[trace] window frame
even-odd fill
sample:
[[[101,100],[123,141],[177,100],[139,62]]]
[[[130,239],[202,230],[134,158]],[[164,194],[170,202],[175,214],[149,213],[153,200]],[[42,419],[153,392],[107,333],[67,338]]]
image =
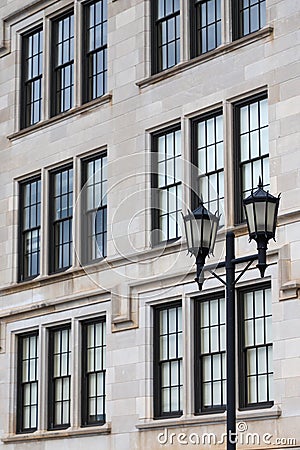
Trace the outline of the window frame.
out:
[[[257,0],[258,8],[259,9],[258,18],[259,27],[255,30],[244,33],[243,26],[244,28],[243,15],[243,11],[249,8],[243,8],[242,1],[244,0],[232,0],[232,19],[233,41],[250,35],[262,29],[267,23],[261,23],[260,4],[264,2],[266,7],[266,0]],[[249,10],[254,6],[250,4]]]
[[[181,417],[183,414],[183,404],[181,410],[176,411],[168,413],[162,412],[161,407],[161,383],[160,360],[160,312],[164,310],[168,310],[174,308],[182,307],[182,301],[173,301],[175,302],[161,304],[152,308],[153,316],[153,413],[154,411],[153,419],[163,419]],[[177,361],[181,360],[183,367],[184,356],[184,352],[183,350],[182,357],[174,359]],[[184,333],[182,328],[182,342],[184,342]],[[183,379],[179,381],[183,382],[181,383],[184,388]],[[182,315],[182,324],[183,322],[183,313]],[[178,335],[178,330],[175,334]],[[167,360],[170,361],[174,358]]]
[[[89,390],[88,385],[87,355],[87,329],[89,325],[95,325],[101,323],[106,325],[107,321],[105,316],[86,320],[81,323],[81,335],[82,339],[81,343],[82,353],[81,363],[82,367],[81,374],[81,427],[101,426],[106,423],[106,367],[103,363],[103,352],[106,352],[107,345],[105,336],[105,345],[102,345],[102,366],[104,366],[101,371],[104,373],[104,391],[103,408],[104,412],[103,416],[103,420],[89,421],[88,418],[88,403],[89,399],[88,394]],[[102,336],[107,331],[102,329]],[[91,373],[96,373],[101,372],[99,371],[95,371]],[[94,346],[93,349],[98,348]]]
[[[244,336],[245,332],[244,325],[245,320],[244,317],[244,306],[243,301],[245,293],[253,293],[257,291],[271,289],[271,282],[264,282],[266,283],[257,284],[253,286],[238,289],[237,293],[238,307],[238,357],[239,379],[242,380],[242,384],[239,384],[239,410],[250,410],[271,408],[274,404],[274,400],[270,400],[263,402],[247,403],[247,384],[246,361],[244,349]],[[273,338],[272,343],[262,345],[265,347],[270,345],[273,349],[274,343]],[[254,344],[252,347],[257,348],[258,346]],[[268,391],[268,398],[270,393]],[[274,316],[271,314],[271,318]],[[266,317],[264,314],[264,318]],[[272,308],[272,301],[271,306]],[[272,290],[271,293],[272,296]]]
[[[39,376],[38,378],[39,370],[38,366],[39,362],[39,342],[38,344],[39,336],[39,330],[34,330],[34,331],[23,333],[17,335],[17,403],[16,426],[16,433],[19,434],[32,433],[38,430],[39,405]],[[34,381],[37,385],[37,392],[36,415],[36,427],[26,428],[26,429],[22,427],[24,414],[23,411],[24,404],[23,399],[23,387],[22,374],[23,352],[23,339],[33,337],[34,335],[36,338],[36,364],[35,369],[36,373],[36,377]],[[32,380],[28,383],[32,384]]]
[[[215,30],[216,46],[211,49],[203,51],[198,48],[198,42],[200,39],[202,43],[202,41],[198,34],[198,13],[197,8],[201,7],[200,5],[207,2],[209,0],[190,0],[190,50],[192,59],[210,52],[222,45],[222,21],[223,19],[221,10],[221,19],[211,23],[216,27]],[[220,43],[218,44],[217,38],[218,34],[217,29],[217,24],[219,21],[221,26],[220,33]],[[206,25],[200,28],[208,28],[207,22]],[[215,8],[217,12],[217,4]],[[215,0],[216,3],[219,0]]]

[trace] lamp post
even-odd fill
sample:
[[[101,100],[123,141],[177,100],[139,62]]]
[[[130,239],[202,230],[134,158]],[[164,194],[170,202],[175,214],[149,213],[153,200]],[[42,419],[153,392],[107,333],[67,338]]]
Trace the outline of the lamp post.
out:
[[[226,250],[225,261],[217,264],[216,268],[225,267],[226,274],[225,280],[208,268],[209,272],[226,286],[226,345],[227,389],[227,450],[236,450],[236,387],[235,364],[235,286],[237,282],[248,269],[254,260],[258,260],[257,268],[259,269],[261,277],[263,277],[267,266],[266,261],[266,252],[269,239],[275,239],[275,233],[280,196],[275,197],[263,189],[261,179],[259,179],[258,189],[245,199],[243,203],[249,234],[249,243],[253,238],[257,243],[258,254],[239,258],[235,258],[235,234],[231,231],[226,232]],[[184,221],[187,241],[188,251],[196,257],[197,273],[195,280],[198,285],[200,291],[204,282],[203,272],[206,257],[213,253],[219,221],[219,216],[210,212],[205,208],[201,199],[199,208],[183,217]],[[236,279],[235,266],[242,263],[248,263]]]

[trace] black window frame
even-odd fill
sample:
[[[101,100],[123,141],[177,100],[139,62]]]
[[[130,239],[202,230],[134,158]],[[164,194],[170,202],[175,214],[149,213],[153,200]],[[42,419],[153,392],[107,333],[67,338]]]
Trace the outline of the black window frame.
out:
[[[174,168],[173,167],[174,175],[174,183],[166,183],[163,187],[159,187],[159,170],[158,161],[159,147],[158,142],[160,137],[169,135],[169,134],[174,133],[174,139],[176,131],[180,131],[180,139],[182,132],[180,123],[151,134],[151,150],[152,148],[151,157],[152,172],[151,179],[151,204],[152,202],[151,211],[152,246],[167,244],[178,241],[181,237],[179,226],[179,222],[181,217],[179,208],[172,212],[178,216],[178,220],[176,220],[176,237],[169,237],[170,226],[169,225],[169,219],[168,217],[167,239],[160,239],[161,230],[160,223],[160,207],[159,194],[164,188],[169,192],[169,188],[176,188],[176,207],[178,207],[178,203],[182,202],[182,196],[183,180],[177,177],[176,160],[178,157],[181,168],[179,172],[183,170],[182,163],[182,150],[180,147],[180,154],[176,156],[175,149],[176,145],[174,140],[173,155],[172,158],[167,158],[162,161],[173,160]],[[178,186],[181,190],[181,200],[178,196]],[[161,214],[164,215],[170,216],[169,207],[169,200],[168,203],[168,210],[167,214]],[[165,179],[170,178],[165,170],[164,175]]]
[[[49,233],[49,273],[51,274],[63,272],[72,266],[73,256],[73,247],[72,230],[73,224],[74,202],[74,170],[72,164],[69,164],[58,168],[50,172],[49,176],[50,180],[49,193],[49,210],[50,214]],[[54,179],[56,175],[67,170],[72,170],[72,191],[67,191],[71,197],[72,211],[72,215],[59,219],[55,220],[55,184]],[[63,222],[68,220],[70,221],[69,226],[69,232],[70,240],[68,241],[69,245],[69,258],[70,264],[66,266],[61,267],[57,267],[56,262],[56,247],[55,240],[55,225]],[[69,200],[68,202],[68,209],[70,209]],[[68,183],[69,186],[69,180]]]
[[[158,0],[151,0],[151,40],[152,44],[151,49],[151,61],[152,59],[151,68],[152,74],[155,74],[171,68],[177,65],[180,61],[180,43],[181,39],[180,18],[181,12],[179,3],[179,10],[176,11],[158,18]],[[159,40],[159,27],[161,23],[166,22],[175,19],[175,30],[174,28],[175,36],[175,44],[174,57],[175,61],[174,64],[168,65],[163,69],[160,61],[161,59]],[[177,26],[176,23],[177,17],[179,17],[179,38],[176,37]],[[177,40],[179,43],[179,48],[177,52],[176,46]],[[173,4],[173,12],[174,10],[175,0],[172,0]],[[173,42],[173,40],[169,40],[168,43]],[[166,36],[168,33],[166,30]],[[168,62],[168,55],[167,60]]]
[[[222,413],[226,411],[226,328],[226,308],[225,291],[220,291],[215,293],[196,298],[194,304],[194,378],[195,382],[194,389],[194,393],[195,415],[202,415],[216,413]],[[214,380],[213,375],[213,355],[221,355],[220,362],[221,379],[216,381],[221,382],[221,395],[225,401],[224,404],[208,407],[203,405],[203,391],[204,379],[203,374],[202,359],[208,356],[211,356],[211,380],[206,383],[211,383],[211,388],[212,390]],[[205,353],[201,351],[201,330],[205,328],[210,330],[213,327],[218,327],[218,334],[219,338],[218,347],[219,347],[218,351]],[[218,324],[208,324],[210,325],[201,327],[201,305],[206,302],[216,301],[218,301]],[[224,343],[224,350],[220,349],[221,345],[220,339],[221,339],[220,327],[223,326],[225,330]],[[220,311],[220,300],[224,299],[224,322],[221,322]],[[209,305],[209,322],[210,320],[210,307]],[[223,376],[225,371],[225,377]],[[209,339],[211,340],[211,335]]]
[[[71,406],[72,402],[71,393],[71,366],[70,368],[72,350],[71,347],[71,324],[67,324],[55,327],[49,329],[48,342],[49,346],[48,361],[48,430],[60,430],[69,428],[71,425]],[[68,353],[68,370],[69,374],[65,376],[57,377],[54,376],[54,333],[64,331],[69,330],[68,337],[68,352],[61,352],[58,354]],[[55,387],[54,385],[57,378],[61,379],[68,378],[69,380],[69,398],[68,400],[69,422],[56,425],[54,424],[55,416],[55,406],[56,402],[55,395]],[[62,401],[56,401],[62,403],[63,403],[63,398]],[[60,347],[61,349],[61,342]],[[63,386],[62,391],[63,393]]]
[[[58,23],[63,20],[73,16],[73,29],[75,26],[75,19],[74,10],[71,9],[56,17],[51,22],[51,92],[50,111],[52,117],[65,113],[74,107],[75,83],[74,85],[75,65],[74,53],[75,47],[75,32],[68,39],[64,39],[59,43],[58,30]],[[69,57],[68,61],[60,63],[62,64],[57,63],[57,46],[68,40],[69,44],[68,50],[69,52]],[[70,84],[62,89],[58,82],[58,74],[60,70],[63,70],[68,67],[70,67]],[[70,107],[66,109],[61,107],[57,100],[62,91],[64,91],[70,88]],[[73,38],[73,58],[70,58],[71,44]]]
[[[82,362],[81,360],[82,368],[81,391],[81,427],[98,426],[105,424],[106,420],[106,365],[103,360],[106,360],[106,319],[104,316],[99,318],[87,320],[82,322]],[[98,397],[103,397],[103,416],[97,420],[89,420],[88,417],[89,408],[88,404],[91,397],[95,397],[96,401]],[[87,335],[89,326],[102,323],[102,345],[88,347],[88,339]],[[96,384],[96,396],[89,396],[89,374],[96,374],[103,373],[103,395],[97,395],[97,381]],[[101,370],[88,371],[88,350],[91,349],[95,350],[100,347],[102,348],[101,357],[102,362],[101,366]],[[94,330],[94,341],[95,339],[95,328]],[[105,324],[105,328],[104,330],[103,324]]]
[[[190,10],[191,30],[190,37],[191,57],[194,58],[203,54],[205,54],[219,47],[222,43],[222,23],[221,4],[221,0],[213,0],[215,3],[215,20],[208,23],[207,7],[206,10],[206,24],[201,26],[202,19],[201,10],[201,6],[211,0],[190,0]],[[208,48],[208,27],[214,25],[214,30],[215,44],[212,48]],[[201,48],[203,43],[201,30],[205,28],[206,40],[206,49],[204,50]],[[220,19],[217,15],[218,10],[216,2],[220,2]],[[220,28],[218,30],[218,24],[220,24]]]
[[[233,29],[233,40],[236,40],[245,36],[251,35],[251,34],[256,32],[261,29],[266,25],[266,0],[258,0],[252,5],[248,4],[245,8],[243,5],[243,0],[232,0],[232,7]],[[251,19],[250,13],[248,22],[249,26],[249,31],[245,33],[244,26],[243,11],[249,9],[249,13],[256,5],[258,5],[258,27],[250,31],[251,25]],[[264,4],[265,11],[264,12],[264,20],[262,19],[260,5]]]
[[[107,202],[107,178],[102,178],[104,170],[105,162],[105,158],[107,167],[107,152],[105,151],[87,158],[82,159],[81,183],[82,187],[82,232],[85,239],[82,240],[82,246],[81,251],[83,264],[90,264],[104,259],[107,255],[107,211],[108,207]],[[100,195],[101,201],[101,205],[92,209],[88,209],[87,202],[88,191],[87,182],[87,167],[89,163],[96,163],[94,162],[101,159],[101,181],[97,183],[93,183],[93,197],[95,197],[95,186],[100,185],[102,195]],[[90,242],[93,238],[97,243],[97,236],[101,236],[101,243],[104,250],[102,256],[93,259],[91,256],[92,251],[91,247],[96,243]],[[102,217],[101,223],[103,227],[100,232],[96,232],[97,225],[96,221],[98,212],[100,212]],[[104,189],[105,194],[102,193]],[[90,217],[92,214],[92,221]],[[97,172],[93,172],[94,175]]]
[[[271,343],[267,343],[260,345],[256,345],[245,347],[245,333],[244,324],[245,320],[244,315],[244,304],[243,300],[246,293],[252,293],[263,290],[271,290],[271,283],[267,282],[248,287],[238,289],[237,295],[238,301],[238,350],[239,354],[238,356],[239,378],[241,381],[239,384],[239,410],[248,410],[270,408],[274,405],[274,400],[270,399],[264,402],[249,403],[247,400],[247,391],[248,387],[247,380],[247,361],[245,349],[250,347],[254,349],[265,347],[269,347],[273,348],[273,338]],[[266,317],[271,317],[272,321],[272,313],[263,316],[265,322]],[[264,325],[264,340],[266,340],[266,328]],[[267,375],[273,375],[274,371],[270,372],[267,372]],[[258,366],[257,357],[256,353],[256,370]],[[265,311],[265,301],[264,303],[264,313]],[[255,375],[257,378],[257,369]],[[268,396],[271,394],[268,390]],[[271,310],[272,308],[272,301],[271,303]],[[253,331],[254,335],[255,337],[255,331]],[[269,380],[267,384],[269,387]]]
[[[42,24],[22,35],[21,64],[21,105],[20,128],[23,129],[34,125],[42,120],[43,85],[42,87],[43,73],[43,35],[44,33]],[[28,70],[27,63],[29,59],[33,60],[33,55],[29,58],[27,58],[28,53],[29,39],[39,33],[39,51],[35,54],[40,56],[38,63],[39,73],[35,76],[28,78],[27,75]],[[29,93],[30,86],[34,85],[33,92],[35,92],[35,83],[39,81],[39,97],[37,101],[33,101],[28,102],[28,97],[32,92]],[[39,119],[35,121],[31,122],[32,104],[39,102]],[[32,72],[33,65],[31,69]]]
[[[264,92],[247,98],[233,104],[233,133],[234,155],[234,182],[235,188],[234,190],[235,194],[234,198],[235,210],[235,224],[238,225],[245,222],[246,220],[244,216],[243,206],[242,199],[243,201],[242,170],[242,166],[247,163],[251,163],[258,161],[262,163],[265,159],[269,160],[269,138],[268,141],[268,152],[263,154],[261,153],[260,139],[259,142],[259,156],[255,158],[251,158],[247,160],[241,161],[241,150],[240,139],[241,135],[240,128],[241,127],[240,112],[241,108],[245,107],[262,100],[268,100],[268,92]],[[269,187],[269,183],[265,183],[262,169],[260,175],[262,179],[263,186],[265,189]],[[255,191],[259,181],[258,179],[253,181],[252,187]],[[269,119],[266,127],[259,127],[256,129],[260,132],[264,128],[269,128]],[[248,151],[251,151],[250,146]]]
[[[162,388],[161,373],[160,365],[162,360],[160,358],[160,312],[164,310],[169,310],[175,308],[180,308],[182,313],[182,301],[177,301],[175,302],[169,303],[153,307],[153,380],[153,399],[154,419],[162,419],[178,417],[182,416],[183,413],[183,404],[180,405],[180,387],[183,391],[183,378],[180,380],[180,367],[178,375],[179,384],[175,386],[179,389],[179,396],[178,403],[182,408],[179,410],[167,412],[162,412],[161,404],[162,400],[161,392]],[[183,330],[178,332],[178,323],[177,324],[176,339],[176,351],[177,357],[164,360],[164,362],[180,362],[183,368],[183,346],[182,349],[182,356],[178,358],[178,336],[181,332],[182,340],[182,347],[183,345]],[[177,309],[176,314],[177,322],[178,322],[178,309]],[[175,385],[169,384],[169,388]],[[174,334],[175,333],[170,333],[167,335]],[[169,376],[171,376],[171,370]]]
[[[38,416],[39,404],[38,387],[39,383],[38,374],[38,367],[39,359],[38,344],[39,334],[38,330],[36,330],[26,333],[19,334],[17,337],[17,401],[16,430],[17,434],[27,433],[31,433],[35,432],[38,428]],[[29,407],[36,406],[36,426],[34,427],[25,428],[23,425],[24,415],[24,400],[23,389],[24,383],[22,379],[23,371],[23,360],[24,362],[23,353],[23,340],[32,337],[36,337],[35,350],[36,354],[35,358],[30,358],[30,343],[29,346],[29,361],[33,359],[36,361],[35,366],[35,380],[31,380],[25,383],[30,385],[30,400],[31,398],[31,387],[32,383],[36,383],[36,404],[30,403]],[[28,363],[28,370],[31,371],[31,367]]]
[[[41,180],[41,176],[40,175],[30,178],[19,183],[19,224],[18,249],[18,282],[30,281],[40,275],[40,262],[41,239],[41,193],[42,189]],[[25,233],[30,232],[32,236],[33,231],[37,231],[38,235],[39,244],[37,252],[30,252],[30,254],[37,253],[37,263],[38,269],[36,274],[32,274],[29,276],[25,276],[25,254]],[[38,194],[38,186],[40,190],[39,195],[37,194],[37,199],[36,203],[29,203],[28,207],[30,208],[35,207],[36,209],[35,220],[40,223],[38,226],[25,228],[24,219],[24,211],[26,207],[24,198],[25,192],[25,187],[29,184],[37,183],[37,192]],[[31,186],[30,188],[30,198],[31,196]],[[31,212],[30,214],[30,223],[31,221]],[[38,202],[38,196],[40,199]],[[39,215],[39,221],[37,220]],[[32,245],[32,239],[31,242]]]
[[[83,104],[100,98],[107,93],[107,73],[108,69],[107,62],[107,39],[108,35],[107,30],[108,23],[107,12],[107,0],[92,0],[83,4],[83,21],[82,26],[83,34],[82,38],[83,42],[82,63],[82,92]],[[106,19],[101,21],[99,24],[89,25],[89,8],[102,1],[101,7],[103,16],[104,2],[106,5]],[[102,39],[102,44],[91,50],[89,48],[89,39],[88,34],[90,29],[94,28],[94,38],[96,33],[95,29],[98,25],[101,29]],[[102,93],[99,95],[93,96],[93,80],[101,73],[103,74]],[[102,57],[103,67],[103,71],[98,71],[94,72],[93,68],[93,64],[91,64],[90,59],[95,57],[96,61],[96,65],[98,65],[98,58]],[[96,91],[98,87],[98,82],[96,78]],[[95,38],[93,42],[97,42]]]

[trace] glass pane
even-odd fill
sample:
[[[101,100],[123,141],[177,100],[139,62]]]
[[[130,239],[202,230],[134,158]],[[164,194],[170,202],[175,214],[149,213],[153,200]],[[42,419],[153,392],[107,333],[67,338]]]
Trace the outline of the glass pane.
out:
[[[62,379],[59,379],[55,380],[55,400],[58,401],[62,400]]]
[[[24,406],[26,406],[30,405],[30,384],[25,384],[23,390],[23,402]]]
[[[255,320],[255,335],[256,333],[255,344],[257,345],[264,344],[264,319],[262,318]]]
[[[201,326],[208,326],[209,324],[209,302],[202,302],[201,305]]]
[[[211,386],[209,382],[208,384],[204,384],[203,389],[203,405],[207,407],[211,406],[212,404],[211,390]]]
[[[215,352],[219,351],[219,336],[218,327],[212,327],[211,330],[211,352]]]
[[[70,396],[69,389],[70,388],[69,383],[69,378],[64,378],[63,381],[63,394],[62,392],[63,396],[63,400],[68,400]]]
[[[253,375],[257,373],[256,360],[256,349],[249,349],[247,352],[247,375]]]
[[[88,393],[89,397],[92,397],[96,395],[96,374],[90,374],[88,378],[89,381],[88,382],[89,387],[88,388]]]
[[[162,412],[169,412],[170,410],[170,389],[166,388],[165,388],[163,389],[162,390]]]
[[[88,349],[87,354],[87,369],[88,371],[92,371],[96,370],[94,368],[95,363],[94,360],[94,349]]]
[[[245,133],[245,132],[249,131],[249,123],[248,110],[248,106],[247,106],[240,108],[240,113],[241,129],[241,133]]]
[[[262,375],[258,377],[258,400],[259,402],[263,402],[268,401],[268,395],[267,384],[268,376],[266,375]]]
[[[172,386],[176,386],[180,384],[179,377],[178,363],[176,360],[175,362],[171,362],[171,384]]]
[[[161,311],[160,312],[160,333],[162,334],[166,334],[168,331],[168,310],[163,310]]]
[[[221,355],[213,355],[212,364],[213,362],[213,376],[214,380],[218,380],[222,378],[221,373]]]
[[[250,346],[254,345],[253,325],[253,321],[251,320],[247,320],[249,321],[245,321],[245,344],[246,346]]]
[[[169,359],[172,359],[177,357],[176,348],[176,336],[177,335],[173,334],[169,336]]]
[[[251,403],[256,403],[257,401],[256,382],[256,377],[254,376],[248,378],[248,402]]]

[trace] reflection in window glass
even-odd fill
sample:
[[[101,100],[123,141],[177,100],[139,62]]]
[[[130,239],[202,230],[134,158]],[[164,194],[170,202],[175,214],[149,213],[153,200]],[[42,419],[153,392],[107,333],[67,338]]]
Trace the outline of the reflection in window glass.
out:
[[[194,9],[192,18],[195,22],[195,33],[193,45],[195,56],[205,53],[218,47],[221,43],[221,0],[214,0],[200,1],[194,1]]]

